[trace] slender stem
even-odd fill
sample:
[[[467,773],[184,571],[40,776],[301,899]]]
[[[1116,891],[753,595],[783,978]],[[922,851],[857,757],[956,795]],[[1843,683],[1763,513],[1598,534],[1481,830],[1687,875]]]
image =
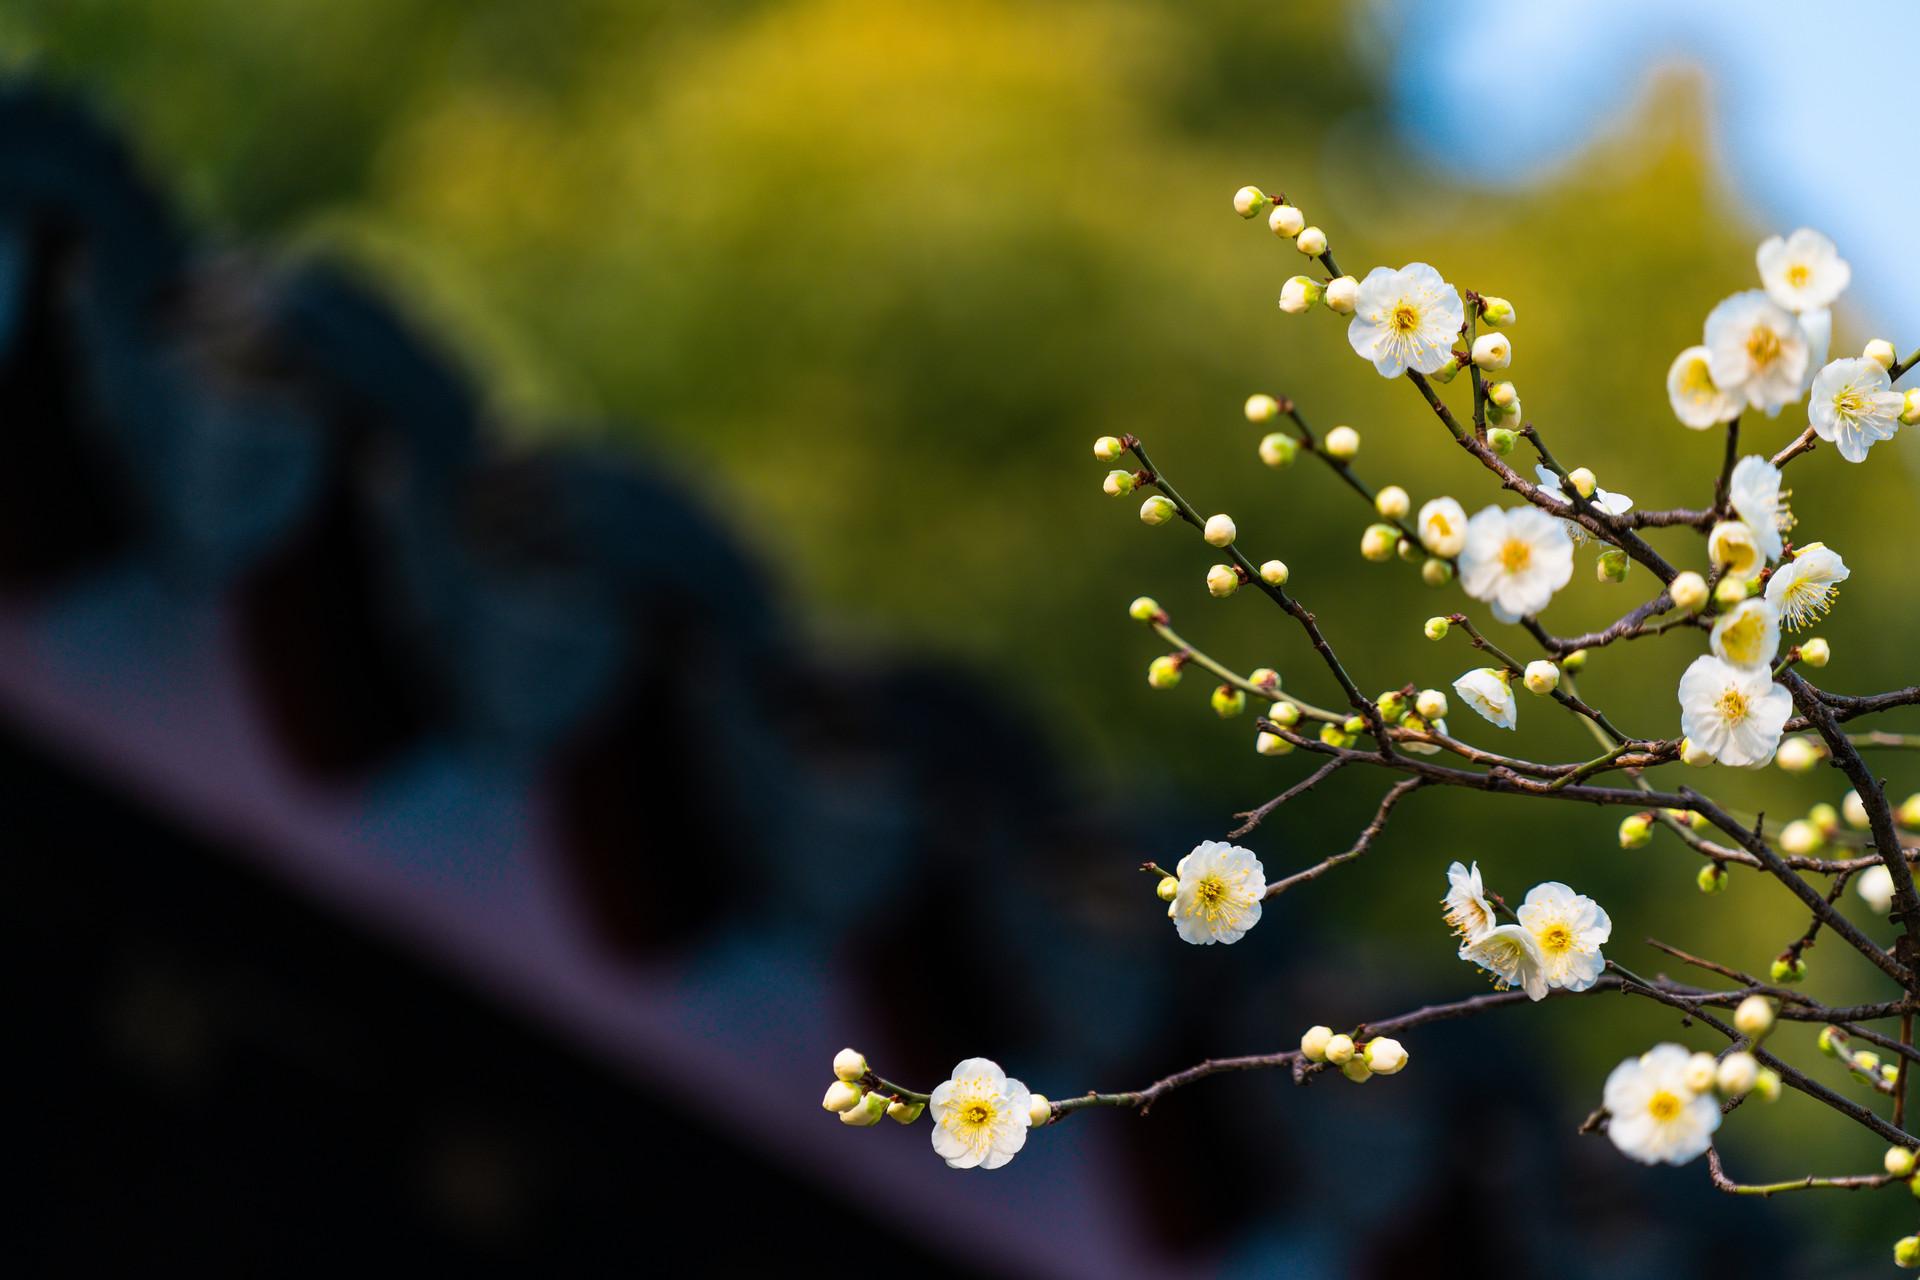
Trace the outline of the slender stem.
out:
[[[1295,697],[1278,686],[1256,685],[1184,640],[1166,621],[1156,620],[1151,623],[1152,631],[1176,650],[1183,658],[1203,668],[1230,686],[1252,697],[1271,702],[1287,701],[1299,708],[1303,716],[1320,722],[1343,723],[1346,716],[1320,708]]]
[[[1263,897],[1273,898],[1296,886],[1318,878],[1340,864],[1350,861],[1364,854],[1384,829],[1390,815],[1401,799],[1428,783],[1423,779],[1415,778],[1401,781],[1389,790],[1381,802],[1372,821],[1363,830],[1352,847],[1341,853],[1330,856],[1314,866],[1269,885]],[[1338,767],[1337,761],[1327,768]]]
[[[1729,1194],[1766,1197],[1785,1192],[1813,1189],[1833,1189],[1856,1190],[1883,1187],[1897,1180],[1889,1174],[1824,1177],[1813,1176],[1767,1184],[1740,1184],[1726,1176],[1718,1149],[1710,1146],[1707,1153],[1710,1178],[1716,1188]]]
[[[1551,694],[1555,701],[1580,715],[1584,716],[1611,736],[1618,744],[1635,741],[1609,722],[1604,715],[1564,688],[1557,686]],[[1473,646],[1490,654],[1517,677],[1524,673],[1524,665],[1488,640],[1465,615],[1456,613],[1449,620],[1465,632]]]

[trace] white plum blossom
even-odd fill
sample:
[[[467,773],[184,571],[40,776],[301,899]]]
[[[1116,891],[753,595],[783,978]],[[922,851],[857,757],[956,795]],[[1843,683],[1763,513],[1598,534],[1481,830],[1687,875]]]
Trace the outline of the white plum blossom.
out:
[[[1507,509],[1491,505],[1476,513],[1469,522],[1465,544],[1459,556],[1460,584],[1469,596],[1489,603],[1495,618],[1510,623],[1542,611],[1572,576],[1574,547],[1562,521],[1534,507]]]
[[[1780,640],[1780,616],[1775,606],[1764,599],[1750,598],[1740,602],[1721,616],[1712,629],[1710,642],[1713,653],[1724,662],[1745,669],[1765,669],[1770,667],[1778,651]]]
[[[1453,683],[1454,690],[1469,707],[1497,727],[1512,730],[1516,725],[1517,707],[1510,685],[1510,675],[1502,668],[1479,668],[1464,674]]]
[[[1239,941],[1260,919],[1267,884],[1262,864],[1250,850],[1218,841],[1204,841],[1182,858],[1175,869],[1179,888],[1167,911],[1183,941],[1198,945]]]
[[[1890,869],[1883,864],[1875,864],[1862,871],[1854,882],[1857,893],[1876,915],[1885,916],[1890,913],[1895,895],[1895,887]]]
[[[1782,473],[1768,459],[1760,455],[1750,455],[1740,459],[1732,472],[1729,483],[1729,500],[1742,521],[1750,527],[1762,557],[1769,562],[1778,561],[1783,549],[1781,533],[1793,526],[1793,519],[1784,502],[1781,487]]]
[[[1776,609],[1787,628],[1794,631],[1803,629],[1826,615],[1839,586],[1851,574],[1840,555],[1817,542],[1799,550],[1792,560],[1776,569],[1767,583],[1765,597]]]
[[[1470,868],[1456,860],[1449,867],[1447,873],[1449,889],[1442,901],[1444,908],[1443,919],[1465,944],[1474,941],[1496,926],[1497,922],[1493,907],[1487,898],[1477,862]]]
[[[1761,244],[1755,256],[1766,294],[1781,306],[1796,313],[1829,308],[1850,283],[1850,265],[1840,257],[1832,240],[1810,228],[1799,228],[1787,237],[1772,236]]]
[[[1730,579],[1746,579],[1758,571],[1762,564],[1758,540],[1753,530],[1743,521],[1720,521],[1712,527],[1709,537],[1708,549],[1711,562],[1725,568]]]
[[[1743,407],[1743,399],[1717,386],[1712,375],[1709,349],[1702,344],[1681,351],[1670,366],[1667,377],[1667,388],[1672,409],[1677,419],[1690,429],[1703,430],[1736,418]]]
[[[1828,364],[1814,377],[1808,409],[1808,418],[1817,436],[1833,444],[1842,457],[1855,464],[1863,461],[1873,444],[1893,437],[1898,430],[1905,397],[1892,389],[1888,372],[1877,363],[1863,358],[1842,358]]]
[[[937,1086],[928,1098],[932,1117],[932,1146],[951,1168],[996,1169],[1008,1163],[1024,1146],[1030,1125],[1031,1092],[1021,1081],[1007,1077],[998,1064],[985,1058],[970,1058],[958,1063],[949,1079]]]
[[[1773,756],[1792,711],[1792,697],[1785,688],[1773,682],[1769,668],[1741,668],[1710,655],[1697,658],[1684,673],[1678,687],[1682,731],[1695,749],[1726,765],[1737,767],[1763,767]]]
[[[1681,1045],[1664,1042],[1641,1056],[1623,1061],[1609,1074],[1603,1090],[1603,1104],[1609,1115],[1607,1131],[1611,1141],[1625,1156],[1644,1164],[1686,1164],[1706,1151],[1722,1119],[1717,1099],[1711,1093],[1693,1089],[1688,1070],[1691,1054]]]
[[[1359,283],[1347,338],[1355,352],[1372,363],[1381,376],[1398,377],[1410,369],[1426,375],[1438,371],[1453,358],[1453,343],[1464,321],[1464,307],[1458,292],[1430,265],[1416,262],[1398,270],[1377,266]]]
[[[1810,357],[1808,338],[1796,317],[1759,290],[1748,290],[1725,299],[1710,312],[1705,323],[1704,344],[1709,350],[1709,373],[1715,385],[1741,397],[1750,406],[1774,413],[1803,394]]]
[[[1592,497],[1587,500],[1590,506],[1608,515],[1622,515],[1633,508],[1633,500],[1626,495],[1608,491],[1596,485]],[[1536,465],[1535,469],[1540,492],[1558,505],[1571,505],[1559,475],[1543,465]],[[1571,520],[1564,520],[1563,527],[1576,546],[1583,544],[1590,535],[1584,527]]]
[[[1558,882],[1546,882],[1533,887],[1516,913],[1520,924],[1532,935],[1541,958],[1542,976],[1549,987],[1581,992],[1595,984],[1606,963],[1599,949],[1611,936],[1611,920],[1595,901]]]
[[[1533,934],[1520,924],[1506,924],[1493,927],[1475,939],[1462,945],[1459,957],[1494,973],[1497,987],[1522,989],[1535,1001],[1544,999],[1549,989],[1538,944]]]
[[[1466,542],[1468,519],[1462,505],[1450,496],[1431,499],[1421,507],[1417,521],[1417,530],[1422,543],[1430,554],[1444,558],[1451,558],[1459,555]]]

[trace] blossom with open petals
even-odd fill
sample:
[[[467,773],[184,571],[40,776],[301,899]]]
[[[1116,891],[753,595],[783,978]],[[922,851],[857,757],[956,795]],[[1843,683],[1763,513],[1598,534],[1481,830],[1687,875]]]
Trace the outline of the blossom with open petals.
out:
[[[1898,430],[1905,396],[1892,390],[1888,372],[1876,362],[1857,357],[1836,360],[1824,366],[1814,378],[1808,408],[1808,419],[1818,437],[1833,444],[1842,457],[1855,464],[1863,461],[1873,444],[1893,437]]]
[[[1754,407],[1774,413],[1803,394],[1810,356],[1808,338],[1796,317],[1757,289],[1727,297],[1710,312],[1705,323],[1704,344],[1709,349],[1709,370],[1713,383]]]
[[[1784,687],[1774,683],[1769,668],[1738,668],[1715,656],[1702,656],[1694,661],[1683,675],[1678,688],[1683,733],[1695,749],[1724,764],[1737,767],[1761,767],[1771,759],[1792,711],[1792,697]]]
[[[1504,622],[1514,622],[1545,609],[1554,593],[1570,581],[1573,567],[1573,543],[1560,520],[1533,506],[1507,509],[1489,505],[1470,519],[1465,544],[1459,556],[1460,584],[1469,596],[1490,603],[1494,616]]]
[[[928,1098],[933,1120],[931,1145],[950,1167],[996,1169],[1008,1163],[1024,1146],[1030,1125],[1031,1092],[1021,1081],[1007,1077],[999,1065],[985,1058],[971,1058],[958,1063],[950,1078],[936,1087]]]
[[[1548,986],[1581,992],[1594,985],[1606,964],[1599,948],[1610,938],[1611,922],[1607,914],[1595,901],[1558,882],[1547,882],[1534,886],[1516,912],[1520,925],[1531,933],[1540,952],[1543,978]]]
[[[1805,312],[1830,307],[1851,281],[1850,265],[1840,256],[1832,240],[1810,228],[1799,228],[1788,237],[1772,236],[1760,245],[1756,257],[1761,279],[1769,297],[1792,312]]]
[[[1510,684],[1510,674],[1501,668],[1479,668],[1464,674],[1453,683],[1454,690],[1470,708],[1498,727],[1511,730],[1516,726],[1517,708]]]
[[[1839,554],[1817,543],[1799,550],[1792,560],[1776,569],[1768,581],[1765,597],[1778,611],[1783,622],[1790,630],[1799,631],[1825,616],[1840,584],[1851,575]]]
[[[1523,989],[1533,1001],[1544,999],[1549,989],[1538,944],[1533,934],[1520,924],[1505,924],[1493,927],[1476,939],[1463,944],[1459,953],[1460,958],[1476,964],[1494,974],[1497,987]]]
[[[1359,283],[1348,331],[1349,344],[1383,376],[1398,377],[1410,369],[1425,374],[1435,373],[1453,358],[1453,343],[1464,321],[1464,307],[1458,291],[1427,263],[1413,263],[1398,270],[1377,266]]]
[[[1778,651],[1780,640],[1780,617],[1774,605],[1762,598],[1749,598],[1738,603],[1717,620],[1711,632],[1710,643],[1714,654],[1726,663],[1746,669],[1765,669],[1770,667]]]
[[[1179,890],[1167,909],[1183,941],[1198,945],[1236,942],[1259,921],[1267,885],[1262,864],[1250,850],[1218,841],[1204,841],[1179,861],[1176,870]]]
[[[1487,898],[1477,862],[1470,868],[1456,860],[1447,870],[1449,890],[1442,900],[1444,908],[1443,918],[1450,928],[1465,942],[1473,942],[1498,924],[1493,907]]]
[[[1721,388],[1712,377],[1709,348],[1697,344],[1681,352],[1670,366],[1667,377],[1667,388],[1671,406],[1676,417],[1683,425],[1696,430],[1703,430],[1738,417],[1744,403],[1743,398]]]
[[[1710,1091],[1695,1091],[1687,1075],[1691,1054],[1681,1044],[1663,1043],[1637,1058],[1623,1060],[1606,1079],[1602,1101],[1609,1115],[1607,1134],[1615,1146],[1628,1157],[1642,1163],[1681,1165],[1705,1153],[1722,1119],[1718,1101]]]
[[[1729,500],[1740,519],[1752,530],[1756,545],[1767,562],[1777,561],[1782,553],[1782,532],[1792,527],[1794,522],[1785,502],[1781,488],[1782,472],[1763,455],[1750,455],[1740,459],[1732,472],[1729,483]]]

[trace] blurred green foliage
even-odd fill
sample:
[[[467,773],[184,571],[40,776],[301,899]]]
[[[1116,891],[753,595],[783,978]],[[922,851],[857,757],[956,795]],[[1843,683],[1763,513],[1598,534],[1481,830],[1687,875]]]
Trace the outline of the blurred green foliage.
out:
[[[1654,507],[1705,501],[1723,443],[1677,427],[1665,406],[1664,370],[1720,296],[1755,285],[1756,228],[1715,178],[1695,82],[1669,78],[1589,152],[1530,190],[1470,190],[1399,149],[1376,88],[1390,31],[1332,5],[1156,0],[715,3],[147,0],[25,0],[0,13],[0,62],[77,84],[131,129],[206,224],[365,263],[445,335],[496,395],[503,437],[630,421],[791,574],[812,625],[840,644],[911,643],[963,656],[1043,712],[1060,750],[1083,764],[1093,796],[1221,814],[1256,802],[1304,774],[1308,761],[1256,758],[1249,722],[1214,722],[1197,676],[1169,695],[1145,688],[1151,640],[1123,614],[1135,593],[1155,594],[1191,638],[1242,670],[1265,662],[1328,706],[1338,697],[1291,624],[1250,592],[1217,604],[1202,587],[1209,551],[1177,527],[1152,532],[1101,492],[1091,439],[1134,431],[1203,509],[1232,511],[1255,561],[1277,554],[1364,686],[1445,685],[1471,663],[1464,645],[1421,640],[1420,620],[1461,606],[1457,591],[1424,589],[1408,566],[1363,564],[1356,546],[1371,513],[1309,459],[1285,474],[1260,467],[1239,404],[1255,389],[1293,396],[1315,424],[1359,427],[1363,476],[1479,506],[1499,498],[1411,392],[1354,358],[1332,316],[1283,317],[1273,300],[1302,259],[1228,206],[1243,181],[1283,190],[1326,230],[1347,270],[1426,259],[1457,283],[1510,297],[1519,309],[1512,376],[1559,457]],[[1665,967],[1639,941],[1649,933],[1757,969],[1804,924],[1784,895],[1743,874],[1727,895],[1703,900],[1675,843],[1621,854],[1611,814],[1426,792],[1367,861],[1314,886],[1315,909],[1353,922],[1355,964],[1446,966],[1434,909],[1446,860],[1478,858],[1508,895],[1551,876],[1599,896],[1617,920],[1615,955],[1645,971]],[[1912,509],[1910,480],[1890,448],[1852,469],[1824,450],[1792,470],[1803,534],[1839,546],[1856,572],[1833,625],[1833,687],[1859,692],[1908,680],[1909,564],[1877,513]],[[1675,678],[1701,646],[1686,632],[1596,656],[1582,687],[1632,733],[1676,733]],[[1794,1099],[1734,1127],[1732,1150],[1764,1178],[1827,1162],[1871,1168],[1873,1146]],[[1252,840],[1271,865],[1296,866],[1348,843],[1385,784],[1352,776],[1287,810]],[[1568,1040],[1541,1050],[1595,1096],[1604,1064],[1673,1029],[1669,1018],[1638,1008],[1552,1022]],[[1726,800],[1782,820],[1843,790],[1837,781],[1721,771],[1709,779]],[[1589,549],[1549,621],[1561,633],[1604,623],[1653,592],[1649,576],[1596,584]],[[1591,755],[1587,735],[1544,703],[1524,699],[1518,749],[1545,759]],[[1813,991],[1842,1000],[1878,991],[1863,965],[1825,945],[1812,952]],[[1753,448],[1777,449],[1804,421],[1795,411],[1746,426]],[[1684,531],[1658,537],[1672,557],[1699,564],[1698,541]],[[1867,334],[1843,311],[1834,350],[1856,350]],[[1774,1141],[1791,1132],[1810,1154],[1781,1169]],[[1459,710],[1454,730],[1487,743],[1497,732]]]

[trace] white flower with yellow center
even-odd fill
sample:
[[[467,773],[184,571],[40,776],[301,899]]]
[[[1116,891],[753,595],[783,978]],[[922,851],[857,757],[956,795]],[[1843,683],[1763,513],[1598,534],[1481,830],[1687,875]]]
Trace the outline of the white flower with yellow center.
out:
[[[1800,549],[1792,560],[1776,569],[1768,581],[1764,598],[1775,607],[1787,628],[1798,632],[1825,616],[1840,584],[1851,575],[1841,556],[1818,543]]]
[[[1771,665],[1778,651],[1780,640],[1780,621],[1777,609],[1764,599],[1750,598],[1740,602],[1721,616],[1712,629],[1710,643],[1714,654],[1728,664],[1745,669],[1766,669]]]
[[[1664,1042],[1640,1057],[1624,1060],[1610,1074],[1604,1086],[1603,1104],[1609,1115],[1607,1132],[1611,1141],[1625,1156],[1645,1164],[1686,1164],[1706,1151],[1722,1119],[1719,1105],[1712,1093],[1693,1090],[1688,1079],[1689,1052],[1682,1046]]]
[[[1737,418],[1743,406],[1743,399],[1717,386],[1712,376],[1709,349],[1702,344],[1685,349],[1673,362],[1667,376],[1667,388],[1673,413],[1683,425],[1696,430],[1702,430]]]
[[[1422,506],[1418,516],[1417,529],[1421,542],[1428,552],[1435,556],[1450,558],[1459,555],[1466,542],[1468,519],[1462,505],[1452,497],[1440,497],[1429,501]]]
[[[1507,510],[1491,505],[1475,514],[1468,523],[1467,538],[1459,556],[1460,583],[1469,596],[1489,603],[1495,618],[1510,623],[1540,612],[1549,604],[1554,593],[1569,582],[1573,568],[1573,544],[1562,521],[1532,506]]]
[[[1607,913],[1591,899],[1558,882],[1546,882],[1533,887],[1515,913],[1521,926],[1531,933],[1541,957],[1542,972],[1546,985],[1578,992],[1592,987],[1605,966],[1599,947],[1610,939],[1611,923]]]
[[[1782,532],[1793,527],[1794,521],[1786,505],[1781,485],[1781,471],[1762,455],[1750,455],[1739,459],[1729,479],[1729,499],[1735,511],[1752,532],[1757,547],[1765,561],[1777,561],[1782,553]]]
[[[1498,987],[1523,989],[1531,999],[1537,1001],[1545,998],[1548,988],[1541,953],[1533,934],[1517,923],[1496,926],[1461,947],[1459,957],[1493,973]]]
[[[1167,911],[1183,941],[1199,945],[1236,942],[1259,921],[1267,886],[1262,865],[1252,851],[1222,842],[1206,840],[1181,859],[1176,868],[1178,890]]]
[[[1888,371],[1875,362],[1861,358],[1842,358],[1825,365],[1813,380],[1807,415],[1816,435],[1832,444],[1845,460],[1856,463],[1863,461],[1873,444],[1893,437],[1898,430],[1905,396],[1892,390]]]
[[[1810,356],[1807,335],[1794,315],[1770,299],[1764,291],[1750,290],[1726,298],[1708,314],[1703,341],[1709,352],[1709,372],[1713,383],[1754,407],[1774,413],[1803,394]]]
[[[1697,751],[1733,767],[1761,767],[1771,759],[1793,709],[1790,692],[1773,682],[1768,667],[1739,668],[1713,656],[1702,656],[1692,663],[1681,678],[1678,690],[1683,734]]]
[[[1744,580],[1756,573],[1762,564],[1758,540],[1752,528],[1743,521],[1720,521],[1711,530],[1708,542],[1709,555],[1712,563],[1725,568],[1727,579]]]
[[[1427,263],[1412,263],[1401,269],[1375,268],[1359,283],[1347,337],[1355,352],[1372,363],[1381,376],[1398,377],[1410,369],[1425,374],[1435,373],[1453,358],[1453,344],[1464,322],[1464,308],[1457,290]]]
[[[1787,237],[1772,236],[1759,246],[1756,257],[1761,278],[1767,294],[1782,307],[1794,312],[1805,312],[1829,307],[1848,286],[1851,276],[1849,264],[1840,257],[1833,242],[1821,233],[1808,228],[1799,228]]]
[[[1510,730],[1514,729],[1517,715],[1517,705],[1510,686],[1510,674],[1501,668],[1480,668],[1466,673],[1454,682],[1453,689],[1470,708],[1498,727]]]
[[[1486,895],[1477,862],[1470,869],[1456,860],[1447,870],[1449,889],[1442,901],[1444,907],[1443,918],[1450,928],[1465,942],[1472,942],[1496,926],[1497,920],[1492,906]]]
[[[998,1064],[985,1058],[971,1058],[958,1063],[950,1078],[933,1089],[928,1102],[933,1121],[932,1146],[951,1168],[996,1169],[1008,1163],[1024,1146],[1030,1125],[1031,1092],[1021,1081],[1008,1078]]]

